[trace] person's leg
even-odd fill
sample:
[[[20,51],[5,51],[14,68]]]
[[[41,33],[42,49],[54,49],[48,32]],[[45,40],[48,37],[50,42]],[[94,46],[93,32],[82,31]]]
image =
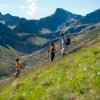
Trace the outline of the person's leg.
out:
[[[16,70],[15,77],[18,77],[18,70]]]
[[[20,70],[16,70],[15,77],[18,77],[20,73]]]
[[[18,76],[19,78],[20,71],[19,69],[18,72]]]
[[[53,62],[53,56],[51,52],[51,62]]]
[[[54,62],[55,54],[53,54],[53,58],[52,58]]]
[[[63,56],[67,55],[66,54],[67,47],[68,46],[64,45],[63,52]]]
[[[64,46],[63,56],[67,55],[66,54],[66,48]]]
[[[63,48],[61,48],[61,56],[63,56]]]
[[[51,62],[53,62],[55,57],[55,54],[53,53],[51,53]]]
[[[63,58],[64,54],[64,50],[65,52],[64,48],[65,47],[61,48],[61,55]]]

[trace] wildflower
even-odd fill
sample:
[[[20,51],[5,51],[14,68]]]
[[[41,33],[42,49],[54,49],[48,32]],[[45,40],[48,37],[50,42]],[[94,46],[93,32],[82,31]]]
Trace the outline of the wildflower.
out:
[[[85,72],[87,70],[85,66],[83,69]]]
[[[99,72],[96,74],[100,75],[100,72]]]

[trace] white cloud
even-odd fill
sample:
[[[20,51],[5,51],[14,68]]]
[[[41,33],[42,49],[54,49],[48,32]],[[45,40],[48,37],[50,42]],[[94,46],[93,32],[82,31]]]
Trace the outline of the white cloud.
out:
[[[10,4],[12,5],[8,4],[10,5],[6,4],[0,4],[0,10],[3,11],[5,10],[12,11],[12,10],[16,12],[17,11],[18,12],[19,10],[19,13],[23,13],[27,15],[26,16],[29,18],[33,18],[35,15],[38,9],[37,0],[27,0],[26,4],[24,4],[20,5],[22,4],[18,5],[19,4],[14,5]],[[9,12],[8,11],[8,13],[9,13]],[[21,15],[22,14],[20,14],[20,15]]]
[[[37,2],[37,0],[27,0],[27,3]]]
[[[0,5],[0,10],[4,9],[6,7],[4,5]]]
[[[28,1],[27,8],[26,12],[28,16],[28,17],[32,18],[32,16],[33,18],[36,13],[38,9],[37,0],[28,0],[27,3]]]

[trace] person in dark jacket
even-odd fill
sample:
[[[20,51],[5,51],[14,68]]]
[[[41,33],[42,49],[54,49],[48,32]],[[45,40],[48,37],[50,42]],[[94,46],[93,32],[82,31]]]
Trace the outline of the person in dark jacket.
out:
[[[50,49],[49,50],[51,54],[51,62],[53,62],[55,57],[55,47],[53,42],[48,43],[50,44]]]

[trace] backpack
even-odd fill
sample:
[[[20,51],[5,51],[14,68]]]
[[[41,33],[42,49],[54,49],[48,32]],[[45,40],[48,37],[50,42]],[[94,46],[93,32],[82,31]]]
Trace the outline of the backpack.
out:
[[[67,39],[66,45],[70,45],[71,42],[69,36]]]
[[[70,38],[68,37],[64,38],[63,36],[64,42],[66,45],[70,45]]]

